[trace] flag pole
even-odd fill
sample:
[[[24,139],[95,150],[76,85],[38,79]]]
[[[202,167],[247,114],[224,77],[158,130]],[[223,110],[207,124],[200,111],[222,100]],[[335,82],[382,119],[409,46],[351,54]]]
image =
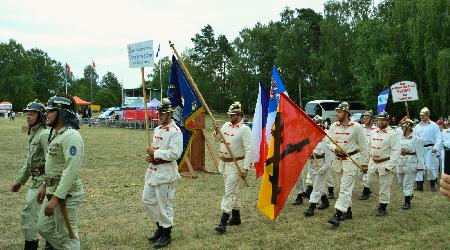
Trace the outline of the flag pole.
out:
[[[325,134],[330,141],[338,148],[343,151],[347,158],[348,158],[361,170],[363,170],[362,166],[355,161],[344,149],[340,146],[326,133]]]
[[[161,60],[159,60],[159,67],[160,65],[159,71],[160,75],[159,73],[160,77],[160,101],[162,101],[162,82],[161,67]]]
[[[151,138],[149,128],[149,120],[147,108],[147,97],[145,84],[144,73],[144,67],[141,67],[141,76],[143,92],[144,104],[144,110],[146,129],[148,142],[148,146],[151,146]]]
[[[174,52],[181,67],[184,73],[188,79],[191,86],[194,90],[214,123],[217,123],[217,121],[210,110],[207,104],[190,74],[183,61],[181,57],[178,53],[174,45],[170,40],[169,43],[170,46]],[[222,132],[217,128],[215,128],[216,132],[220,135],[221,139],[226,147],[233,161],[245,184],[248,188],[250,186],[248,182],[244,176],[243,178],[243,171],[240,165],[237,161],[228,144]]]

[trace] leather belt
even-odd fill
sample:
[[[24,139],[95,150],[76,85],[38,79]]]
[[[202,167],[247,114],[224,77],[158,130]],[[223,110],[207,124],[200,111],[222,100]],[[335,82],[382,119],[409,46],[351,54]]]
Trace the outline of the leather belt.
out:
[[[155,160],[151,163],[154,165],[158,165],[168,163],[172,162],[171,161],[161,160]]]
[[[341,159],[339,160],[345,160],[347,159],[347,155],[341,154],[337,154],[335,155]],[[360,151],[357,150],[353,151],[347,154],[350,156],[351,156],[359,152]]]
[[[228,158],[220,157],[223,162],[233,162],[233,159],[232,158]],[[236,161],[242,160],[246,157],[243,156],[242,157],[238,157],[234,158],[236,159]]]
[[[381,163],[385,162],[391,159],[390,158],[389,156],[388,158],[380,159],[382,160],[377,160],[373,159],[374,162],[378,164]]]
[[[310,157],[313,159],[314,159],[314,157],[317,159],[321,159],[325,158],[325,154],[319,154],[321,155],[317,154],[312,154],[314,155]]]
[[[403,156],[410,155],[416,155],[416,154],[414,151],[413,153],[407,152],[403,152],[399,153]]]
[[[45,181],[46,187],[51,187],[59,184],[60,179],[45,177]]]
[[[433,144],[428,144],[424,145],[424,147],[430,147],[435,145]]]

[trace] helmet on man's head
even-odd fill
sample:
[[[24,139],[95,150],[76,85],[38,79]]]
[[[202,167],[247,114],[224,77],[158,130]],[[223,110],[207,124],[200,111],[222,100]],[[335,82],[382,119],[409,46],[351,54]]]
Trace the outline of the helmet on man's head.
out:
[[[324,126],[324,121],[322,117],[318,115],[316,115],[313,119],[316,124],[322,127]]]
[[[48,100],[47,105],[45,108],[46,111],[63,110],[75,116],[76,116],[76,104],[74,99],[70,96],[66,94],[56,94],[56,95],[52,97]]]
[[[26,112],[29,111],[33,111],[40,112],[44,113],[45,111],[45,106],[36,99],[36,100],[27,104],[27,107],[22,110]]]
[[[343,102],[339,104],[335,109],[336,110],[340,110],[344,111],[349,112],[350,108],[350,106],[347,102]]]
[[[166,113],[173,112],[174,110],[172,106],[171,101],[167,98],[163,98],[161,102],[157,107],[158,114],[159,113]]]
[[[420,115],[425,115],[429,116],[430,114],[430,110],[426,107],[425,107],[420,111]]]
[[[402,126],[400,127],[406,127],[412,129],[414,127],[414,123],[413,121],[409,119],[405,119],[400,125]]]
[[[243,113],[242,108],[242,106],[240,102],[238,101],[236,101],[232,104],[231,104],[229,108],[227,113],[230,115],[233,114],[241,114]]]
[[[373,118],[373,111],[372,110],[368,110],[364,112],[363,116],[368,116],[372,118]]]
[[[389,117],[389,114],[385,111],[380,111],[382,112],[378,113],[377,118],[380,119],[387,119],[388,121]]]

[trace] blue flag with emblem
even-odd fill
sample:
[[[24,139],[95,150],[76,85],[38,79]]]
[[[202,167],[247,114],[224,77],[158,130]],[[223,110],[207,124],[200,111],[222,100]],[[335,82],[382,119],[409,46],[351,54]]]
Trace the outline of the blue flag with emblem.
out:
[[[386,90],[384,90],[379,94],[378,99],[377,113],[381,113],[380,112],[385,110],[387,105],[388,100],[390,92],[390,90],[388,89]]]
[[[183,134],[183,151],[182,156],[178,161],[179,168],[184,164],[189,153],[190,148],[193,136],[195,132],[195,126],[194,119],[203,112],[203,105],[188,81],[178,62],[174,56],[172,56],[172,64],[169,79],[169,83],[167,95],[174,109],[173,118],[176,123],[180,128]]]

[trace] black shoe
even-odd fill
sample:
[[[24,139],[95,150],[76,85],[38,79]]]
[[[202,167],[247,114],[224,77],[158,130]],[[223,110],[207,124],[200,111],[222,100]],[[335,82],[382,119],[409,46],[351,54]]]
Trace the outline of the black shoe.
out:
[[[431,192],[436,192],[437,191],[436,186],[436,180],[430,180],[430,188]]]
[[[317,203],[310,203],[308,208],[304,213],[305,216],[308,217],[314,216],[314,210],[316,207]]]
[[[241,223],[240,214],[240,210],[234,210],[233,208],[232,213],[230,220],[228,221],[228,225],[231,226],[236,225],[240,225]]]
[[[422,192],[423,192],[423,185],[424,181],[416,181],[416,188],[415,190]]]
[[[328,187],[328,193],[329,193],[327,198],[330,199],[334,199],[334,187]]]
[[[342,218],[342,220],[351,219],[352,219],[352,211],[350,206],[347,210],[347,212],[343,213]]]
[[[405,196],[405,202],[402,206],[401,208],[406,210],[411,208],[411,203],[410,205],[411,197],[412,196]]]
[[[56,250],[47,240],[45,246],[44,250]]]
[[[153,248],[161,248],[166,246],[170,244],[171,240],[171,231],[172,227],[168,227],[170,228],[162,228],[162,236],[156,242],[153,246],[155,247]]]
[[[307,198],[308,199],[309,199],[311,194],[313,190],[313,186],[312,185],[308,185],[307,188],[306,192],[303,193],[303,197]]]
[[[37,250],[38,248],[38,240],[33,240],[35,241],[25,241],[25,243],[24,250]]]
[[[387,215],[387,211],[386,210],[387,204],[381,203],[380,203],[377,211],[376,216],[381,217],[385,216]]]
[[[336,227],[339,226],[340,222],[341,220],[342,222],[342,214],[343,214],[341,210],[336,209],[336,213],[335,214],[332,218],[328,220],[328,224],[329,223]]]
[[[223,212],[221,218],[221,220],[219,224],[215,229],[215,230],[221,234],[225,233],[226,232],[226,228],[228,224],[227,223],[230,216],[230,214]]]
[[[154,242],[158,241],[159,238],[161,238],[163,229],[163,227],[158,224],[160,223],[156,223],[157,227],[157,228],[154,234],[149,236],[148,238],[147,238],[149,242]]]
[[[359,200],[368,200],[370,198],[370,194],[371,194],[370,188],[366,187],[364,187],[360,197],[359,196]]]
[[[301,194],[298,194],[295,200],[292,204],[293,205],[299,205],[303,204],[303,197],[304,193],[299,193]]]
[[[321,198],[321,204],[318,208],[318,210],[323,210],[329,208],[329,203],[328,199],[326,195],[322,195]]]

